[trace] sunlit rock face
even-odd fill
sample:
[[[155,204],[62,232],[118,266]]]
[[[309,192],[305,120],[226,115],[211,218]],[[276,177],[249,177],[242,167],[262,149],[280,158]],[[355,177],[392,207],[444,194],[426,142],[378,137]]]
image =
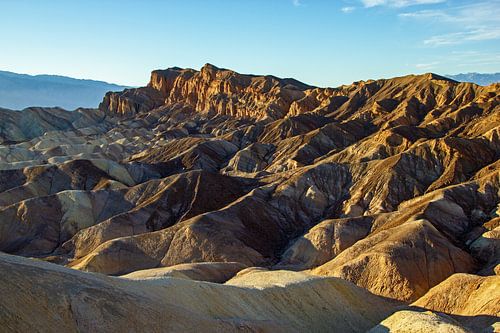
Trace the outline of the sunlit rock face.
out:
[[[76,272],[51,266],[41,266],[49,284],[71,280],[71,273],[90,284],[99,279],[98,289],[116,281],[93,273],[122,276],[108,296],[113,307],[116,298],[129,288],[147,288],[153,282],[181,279],[183,297],[193,297],[188,290],[198,287],[221,299],[243,295],[229,286],[237,284],[264,309],[279,308],[276,298],[293,299],[312,296],[309,309],[288,308],[281,322],[273,315],[263,317],[242,300],[242,308],[233,313],[232,304],[186,302],[183,306],[216,330],[233,330],[234,322],[213,322],[213,318],[238,318],[249,331],[296,327],[298,319],[305,320],[302,330],[325,330],[332,320],[316,323],[324,301],[310,295],[325,287],[333,300],[341,289],[350,294],[340,308],[349,313],[344,324],[337,322],[341,331],[381,331],[385,326],[397,331],[412,322],[415,330],[433,329],[454,332],[495,329],[494,313],[500,311],[497,292],[499,267],[500,161],[500,86],[460,83],[432,74],[359,82],[336,88],[316,88],[291,79],[241,74],[207,64],[200,71],[176,68],[154,71],[147,87],[107,93],[99,108],[69,112],[55,108],[30,108],[20,112],[0,109],[0,252],[36,258],[90,273]],[[464,284],[463,295],[473,295],[478,300],[459,308],[449,290],[453,283]],[[15,330],[22,330],[15,307],[5,322]],[[5,267],[24,263],[30,260],[3,256]],[[26,293],[26,298],[35,295],[48,302],[51,293]],[[153,287],[144,301],[156,304]],[[10,288],[9,305],[21,290]],[[216,306],[222,313],[210,313],[202,306]],[[140,324],[149,321],[148,313],[140,313]],[[227,282],[227,286],[218,288],[209,284]],[[286,295],[274,294],[278,285]],[[412,303],[420,309],[401,307]],[[74,323],[68,313],[65,324]],[[127,306],[108,315],[114,317]],[[6,279],[6,285],[15,285],[15,281]],[[367,301],[367,310],[358,310]],[[30,286],[29,277],[21,285]],[[65,289],[71,299],[74,291]]]
[[[153,71],[148,86],[144,88],[132,89],[119,93],[108,93],[100,107],[113,113],[128,115],[148,111],[160,105],[172,105],[180,102],[202,113],[233,116],[241,118],[264,119],[268,118],[275,119],[284,117],[291,109],[291,113],[298,113],[311,104],[305,101],[311,99],[304,91],[311,87],[292,79],[281,79],[271,76],[265,76],[243,75],[230,70],[220,69],[207,63],[200,71],[189,69],[172,68],[165,70]]]

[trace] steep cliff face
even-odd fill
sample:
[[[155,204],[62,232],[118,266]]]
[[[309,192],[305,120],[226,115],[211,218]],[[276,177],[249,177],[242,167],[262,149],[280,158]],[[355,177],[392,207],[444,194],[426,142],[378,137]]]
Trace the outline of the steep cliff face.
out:
[[[228,115],[243,118],[264,119],[268,118],[275,119],[284,117],[293,103],[305,97],[304,91],[310,87],[298,81],[291,79],[281,79],[271,76],[242,75],[230,70],[220,69],[207,63],[200,71],[189,69],[172,68],[165,70],[152,71],[149,87],[130,90],[120,93],[108,93],[99,108],[114,113],[128,115],[148,111],[161,105],[167,106],[182,103],[199,112],[215,115]]]
[[[99,106],[99,109],[106,112],[111,115],[124,116],[132,116],[138,113],[146,112],[163,105],[163,97],[159,91],[150,87],[142,87],[144,88],[132,89],[125,89],[124,91],[116,93],[112,92],[107,92]]]

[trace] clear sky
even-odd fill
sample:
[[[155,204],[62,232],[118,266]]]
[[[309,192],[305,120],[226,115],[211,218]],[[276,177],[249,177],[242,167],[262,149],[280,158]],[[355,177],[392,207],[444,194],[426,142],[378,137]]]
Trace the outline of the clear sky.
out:
[[[457,0],[163,0],[0,0],[0,69],[22,73],[35,74],[45,73],[100,80],[134,86],[144,85],[148,81],[150,70],[175,66],[198,68],[207,62],[244,73],[271,74],[283,77],[293,77],[310,84],[321,86],[334,86],[362,79],[390,77],[413,73],[434,72],[444,74],[453,74],[463,72],[500,72],[500,0],[467,1]]]

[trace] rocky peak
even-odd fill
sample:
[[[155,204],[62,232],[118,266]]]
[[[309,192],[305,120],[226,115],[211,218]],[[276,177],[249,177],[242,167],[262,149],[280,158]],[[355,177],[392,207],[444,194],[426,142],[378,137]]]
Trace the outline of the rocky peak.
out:
[[[164,70],[156,70],[151,73],[151,77],[148,86],[153,88],[161,92],[163,96],[167,96],[170,90],[172,90],[174,83],[177,78],[184,70],[178,67],[174,67]]]
[[[170,68],[165,70],[156,70],[152,72],[150,81],[147,87],[107,94],[100,106],[103,111],[116,114],[127,115],[151,110],[156,107],[182,103],[198,112],[205,113],[210,112],[221,115],[229,115],[240,118],[264,119],[268,118],[275,119],[284,117],[288,113],[293,102],[305,96],[303,91],[311,87],[293,79],[282,79],[272,76],[259,76],[240,74],[230,70],[219,68],[211,64],[205,64],[199,72],[191,69]],[[149,103],[144,102],[149,99]]]
[[[274,120],[311,112],[332,116],[339,120],[354,118],[364,119],[382,125],[390,121],[388,126],[416,124],[422,121],[430,110],[439,107],[445,109],[457,99],[461,103],[472,101],[486,89],[469,83],[459,83],[450,79],[431,73],[419,75],[411,75],[389,79],[361,81],[337,88],[319,88],[310,86],[293,79],[282,79],[271,75],[263,76],[242,74],[206,63],[199,71],[175,67],[164,70],[152,71],[150,83],[146,87],[107,94],[100,107],[104,112],[128,116],[138,113],[146,112],[158,107],[172,107],[180,104],[196,112],[231,116],[237,118],[247,118],[255,120]]]
[[[455,80],[433,73],[427,73],[423,75],[428,78],[430,80],[435,80],[446,81],[452,83],[456,83],[458,84],[459,82]]]
[[[200,72],[201,76],[207,81],[211,81],[215,79],[218,73],[222,71],[228,71],[224,69],[221,69],[211,64],[207,63],[201,68]]]

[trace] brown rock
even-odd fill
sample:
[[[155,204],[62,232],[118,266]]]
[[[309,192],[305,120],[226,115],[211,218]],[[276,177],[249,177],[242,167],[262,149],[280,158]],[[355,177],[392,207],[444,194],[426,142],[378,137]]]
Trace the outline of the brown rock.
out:
[[[327,263],[312,270],[316,274],[330,276],[337,276],[351,281],[367,289],[376,294],[405,301],[413,301],[425,294],[428,290],[442,281],[452,274],[459,272],[469,272],[473,270],[475,264],[469,254],[454,246],[444,237],[427,220],[420,220],[405,223],[398,227],[373,234],[355,244]]]

